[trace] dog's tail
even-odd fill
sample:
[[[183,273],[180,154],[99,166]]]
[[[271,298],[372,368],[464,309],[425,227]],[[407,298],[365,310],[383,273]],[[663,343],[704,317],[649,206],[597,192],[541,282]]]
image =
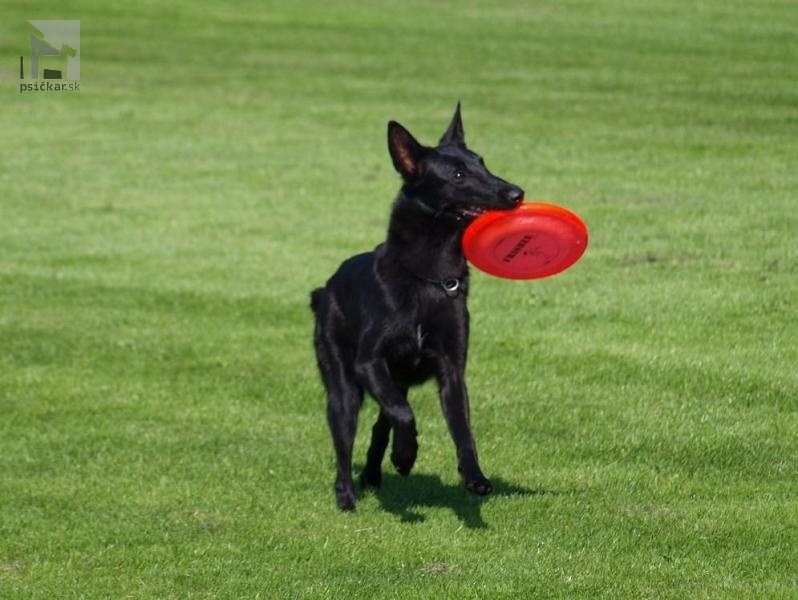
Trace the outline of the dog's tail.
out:
[[[324,288],[317,288],[311,292],[310,297],[310,307],[314,313],[318,313],[319,307],[321,303],[324,296]]]

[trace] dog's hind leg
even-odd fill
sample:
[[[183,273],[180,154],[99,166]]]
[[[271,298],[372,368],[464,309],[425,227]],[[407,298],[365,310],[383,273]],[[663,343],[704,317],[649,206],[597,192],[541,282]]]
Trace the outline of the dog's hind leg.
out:
[[[389,441],[391,425],[387,416],[381,409],[372,430],[371,443],[368,450],[366,464],[361,475],[361,482],[364,487],[379,487],[381,483],[381,465]]]
[[[336,499],[338,507],[342,510],[355,510],[355,495],[352,477],[352,455],[359,407],[362,402],[362,393],[354,384],[338,393],[330,394],[327,411],[330,430],[333,438],[337,461],[337,474],[335,484]]]
[[[389,442],[391,426],[390,420],[386,413],[381,409],[377,419],[372,429],[371,443],[368,450],[366,464],[361,475],[361,482],[364,487],[379,487],[381,484],[381,466],[387,446]],[[407,388],[401,388],[401,391],[406,400],[407,394]],[[397,438],[394,436],[395,444]],[[400,452],[394,454],[401,454]]]
[[[352,478],[352,454],[357,422],[358,413],[362,404],[363,392],[356,382],[351,364],[351,359],[345,349],[331,339],[325,329],[317,323],[315,346],[319,366],[328,397],[327,415],[337,460],[337,474],[335,484],[335,492],[338,507],[342,510],[355,510],[355,496]]]
[[[337,474],[335,483],[336,503],[341,510],[355,510],[355,497],[352,476],[352,457],[358,414],[362,402],[363,392],[346,369],[334,351],[324,347],[322,353],[328,356],[330,368],[324,370],[323,377],[328,395],[327,417],[337,459]]]

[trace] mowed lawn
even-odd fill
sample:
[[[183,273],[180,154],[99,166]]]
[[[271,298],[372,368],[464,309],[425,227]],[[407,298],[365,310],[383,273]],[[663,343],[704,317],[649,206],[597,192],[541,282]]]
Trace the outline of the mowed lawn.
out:
[[[0,26],[0,525],[0,598],[798,598],[798,4],[783,1],[566,2],[137,2],[122,4],[76,1],[3,4]],[[473,422],[482,462],[497,491],[484,501],[460,488],[453,449],[431,383],[410,395],[420,428],[420,460],[406,480],[388,468],[382,490],[361,495],[356,514],[338,513],[332,491],[334,461],[312,349],[308,295],[348,256],[380,243],[399,182],[386,151],[385,122],[396,118],[427,144],[438,139],[460,98],[468,141],[496,173],[526,188],[527,198],[554,201],[577,211],[591,227],[590,247],[582,260],[561,276],[534,282],[502,281],[473,271],[469,378]],[[28,18],[81,20],[81,91],[19,94],[18,56],[29,53]],[[364,405],[356,448],[356,471],[362,466],[375,403]]]

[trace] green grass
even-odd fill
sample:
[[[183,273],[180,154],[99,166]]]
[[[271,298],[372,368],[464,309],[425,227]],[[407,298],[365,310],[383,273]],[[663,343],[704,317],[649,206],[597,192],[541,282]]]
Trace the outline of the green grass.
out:
[[[798,89],[796,83],[798,8],[790,1],[289,3],[141,2],[122,5],[77,1],[36,5],[5,2],[0,33],[3,144],[0,154],[0,598],[726,598],[798,597],[798,324],[798,175]],[[310,341],[309,290],[322,283],[342,259],[382,241],[390,202],[399,184],[386,152],[385,122],[397,118],[426,143],[437,139],[461,98],[467,137],[494,170],[538,197],[566,205],[585,217],[592,243],[582,261],[560,276],[537,282],[509,282],[474,273],[469,374],[473,419],[482,462],[498,491],[483,502],[459,488],[451,444],[431,385],[411,395],[421,432],[419,461],[409,479],[387,474],[382,491],[361,496],[355,515],[338,514],[332,495],[333,458]],[[81,19],[81,92],[59,95],[18,92],[18,56],[27,52],[27,18]],[[367,403],[355,451],[360,467],[375,406]]]

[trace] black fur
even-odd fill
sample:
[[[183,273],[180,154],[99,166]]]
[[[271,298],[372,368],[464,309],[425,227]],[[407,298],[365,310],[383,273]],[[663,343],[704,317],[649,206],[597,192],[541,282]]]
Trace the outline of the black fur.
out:
[[[339,509],[352,511],[356,505],[351,468],[357,418],[365,390],[378,401],[380,414],[372,430],[371,443],[360,481],[366,486],[380,486],[381,463],[393,429],[391,461],[400,474],[408,475],[416,459],[418,446],[415,419],[407,398],[408,389],[434,376],[438,381],[442,409],[456,448],[459,472],[467,489],[479,495],[489,494],[493,487],[480,468],[470,424],[465,375],[469,328],[466,300],[469,285],[467,264],[461,250],[461,236],[472,219],[486,209],[511,209],[522,200],[523,190],[489,173],[481,158],[465,146],[459,102],[453,118],[437,147],[424,147],[402,125],[392,121],[388,124],[388,146],[394,164],[404,183],[392,209],[386,241],[370,252],[354,256],[345,261],[323,287],[311,292],[311,306],[316,316],[314,340],[318,364],[328,397],[328,419],[337,458],[336,496]]]

